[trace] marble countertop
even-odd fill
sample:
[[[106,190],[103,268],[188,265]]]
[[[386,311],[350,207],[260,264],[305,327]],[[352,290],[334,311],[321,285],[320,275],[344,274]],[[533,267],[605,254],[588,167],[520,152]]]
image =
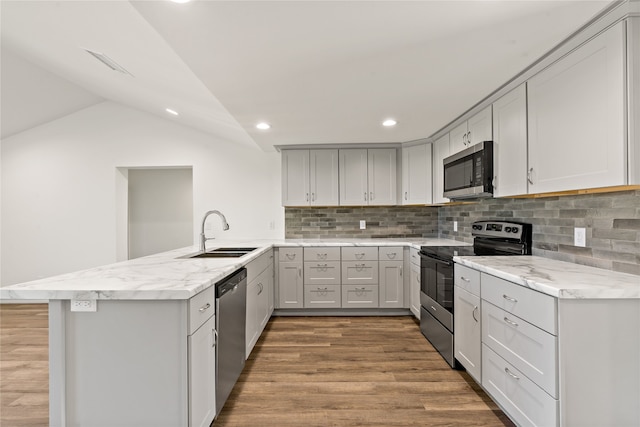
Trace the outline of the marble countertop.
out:
[[[454,258],[455,262],[469,267],[561,299],[640,299],[640,276],[623,273],[535,256],[467,256]]]
[[[186,259],[181,257],[199,252],[197,247],[187,247],[131,260],[4,287],[0,287],[0,299],[11,300],[40,300],[57,299],[106,300],[110,299],[127,300],[188,299],[242,267],[273,247],[340,246],[410,246],[416,248],[423,246],[466,246],[470,244],[453,240],[433,238],[403,240],[399,239],[322,239],[239,240],[229,241],[219,240],[209,243],[208,250],[218,247],[257,247],[258,249],[240,258],[212,258]]]

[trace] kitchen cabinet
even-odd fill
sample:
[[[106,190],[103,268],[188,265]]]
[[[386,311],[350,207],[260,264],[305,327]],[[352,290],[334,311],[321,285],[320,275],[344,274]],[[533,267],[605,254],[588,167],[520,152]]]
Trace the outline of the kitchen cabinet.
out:
[[[476,359],[476,355],[468,357],[470,347],[477,348],[477,331],[472,334],[464,326],[473,324],[463,313],[477,304],[476,291],[480,291],[481,375],[471,375],[516,424],[523,426],[561,426],[639,425],[640,409],[637,404],[639,392],[637,380],[640,370],[637,363],[640,353],[637,337],[630,338],[628,326],[640,319],[638,299],[593,298],[575,297],[559,298],[475,269],[455,264],[455,358],[471,372],[467,362]],[[461,295],[461,289],[474,297],[468,301]],[[569,296],[576,292],[571,283],[567,283]],[[542,273],[536,273],[546,281],[548,277]],[[459,351],[466,352],[462,358]]]
[[[215,316],[212,316],[192,334],[188,336],[189,378],[189,425],[193,427],[208,427],[212,422],[216,413],[215,403],[216,399],[215,391],[216,381],[216,343]]]
[[[445,203],[449,201],[449,199],[443,196],[444,190],[444,170],[443,163],[444,159],[450,155],[450,137],[448,132],[433,143],[433,203]]]
[[[484,109],[450,131],[450,142],[451,154],[454,154],[483,141],[488,141],[493,139],[492,122],[492,108],[489,106]]]
[[[277,257],[278,261],[277,294],[277,308],[302,308],[304,304],[303,269],[303,255],[302,248],[279,248]]]
[[[528,97],[529,179],[529,193],[537,193],[622,185],[627,183],[625,112],[625,42],[624,22],[620,22],[589,41],[536,75],[527,82]]]
[[[339,202],[338,192],[339,188],[338,181],[338,149],[320,149],[316,150],[282,150],[282,206],[337,206]]]
[[[421,279],[420,258],[418,249],[410,248],[410,280],[409,284],[410,300],[410,307],[411,311],[418,320],[420,319],[420,283]]]
[[[247,264],[247,292],[246,315],[246,346],[245,353],[247,359],[250,354],[271,316],[273,309],[273,287],[274,281],[273,258],[274,260],[273,249],[269,251]]]
[[[421,144],[402,148],[402,189],[401,204],[405,205],[420,204],[428,204],[432,202],[432,196],[431,173],[432,167],[431,144]]]
[[[494,197],[500,197],[527,194],[527,105],[526,84],[522,84],[493,103],[494,167]]]
[[[340,247],[305,247],[303,252],[304,256],[304,308],[339,308],[341,305],[341,282]]]
[[[404,305],[403,247],[379,247],[379,307],[390,308],[402,308]]]
[[[353,205],[357,206],[366,205],[397,205],[396,149],[381,149],[339,149],[339,167],[340,205],[345,206]]]
[[[455,263],[454,272],[454,357],[464,366],[467,371],[477,382],[481,383],[481,345],[480,280],[480,273],[467,267]]]

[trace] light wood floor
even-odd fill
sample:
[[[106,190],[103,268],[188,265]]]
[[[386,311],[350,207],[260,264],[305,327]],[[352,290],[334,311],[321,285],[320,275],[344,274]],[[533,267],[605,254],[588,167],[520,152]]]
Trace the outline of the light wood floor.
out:
[[[420,332],[417,323],[409,317],[275,317],[270,322],[251,355],[244,370],[229,399],[213,426],[299,426],[514,426],[465,372],[451,370]],[[48,426],[47,305],[0,305],[0,426]]]

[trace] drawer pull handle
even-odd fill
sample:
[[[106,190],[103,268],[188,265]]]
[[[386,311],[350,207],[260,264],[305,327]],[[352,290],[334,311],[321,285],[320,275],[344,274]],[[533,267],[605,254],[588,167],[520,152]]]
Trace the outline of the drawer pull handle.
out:
[[[467,278],[463,276],[460,276],[461,280],[465,281],[466,282],[470,282],[470,279]]]
[[[216,347],[218,338],[218,334],[216,330],[214,329],[212,329],[212,346],[210,347],[214,348]]]
[[[511,302],[517,303],[518,301],[517,299],[510,297],[505,294],[503,294],[503,298]]]
[[[518,323],[515,322],[511,320],[506,317],[504,317],[504,321],[509,324],[515,327],[518,327]]]
[[[358,259],[363,259],[363,258],[365,255],[365,253],[355,253],[355,257]]]
[[[296,255],[294,254],[296,253],[292,254],[286,253],[288,254],[285,254],[288,259],[290,260],[294,260]]]
[[[356,264],[355,267],[357,271],[362,271],[366,266],[366,264]]]
[[[318,259],[325,260],[327,259],[327,253],[322,254],[318,253],[318,255],[317,253]]]
[[[396,255],[397,255],[396,252],[392,252],[394,253],[387,253],[388,258],[393,259],[395,259]]]
[[[212,304],[208,303],[206,304],[200,308],[199,307],[199,312],[202,313],[204,312],[212,306],[210,305]]]
[[[437,309],[433,306],[431,304],[430,308],[435,312],[437,312]]]
[[[513,378],[517,380],[518,380],[521,378],[511,372],[506,366],[504,369],[507,374]]]
[[[476,316],[476,313],[478,309],[478,306],[474,306],[474,308],[472,312],[473,319],[476,321],[477,324],[478,320]]]

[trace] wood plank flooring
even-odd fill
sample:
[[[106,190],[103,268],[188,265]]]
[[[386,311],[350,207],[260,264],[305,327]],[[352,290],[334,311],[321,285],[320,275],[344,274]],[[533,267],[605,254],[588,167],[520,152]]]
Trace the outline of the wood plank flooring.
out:
[[[417,323],[411,317],[273,317],[255,347],[240,378],[213,427],[229,426],[305,426],[514,426],[508,419],[465,372],[452,370],[420,333]],[[0,425],[21,427],[48,426],[48,313],[46,304],[0,304]]]

